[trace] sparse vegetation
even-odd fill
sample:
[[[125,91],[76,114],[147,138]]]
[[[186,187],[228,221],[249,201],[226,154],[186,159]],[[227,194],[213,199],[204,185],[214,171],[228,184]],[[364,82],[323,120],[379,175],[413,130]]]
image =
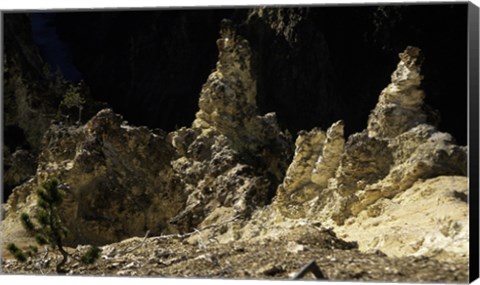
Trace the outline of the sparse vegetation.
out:
[[[57,264],[56,269],[58,273],[64,272],[63,267],[69,257],[74,257],[64,249],[63,241],[69,232],[63,224],[60,213],[59,208],[63,201],[65,192],[59,188],[59,182],[56,178],[52,178],[44,182],[37,192],[38,197],[35,218],[38,225],[35,224],[27,213],[22,213],[20,218],[23,226],[27,231],[35,237],[36,242],[40,245],[48,245],[54,250],[58,250],[64,258]],[[35,257],[38,253],[38,249],[31,245],[25,253],[14,244],[9,244],[7,248],[12,255],[20,262],[25,262],[28,257]],[[90,247],[85,254],[78,260],[88,265],[94,263],[101,253],[99,247]]]
[[[81,121],[83,106],[86,102],[84,97],[82,94],[84,91],[84,86],[83,82],[81,82],[76,85],[69,85],[64,96],[62,101],[61,102],[59,108],[66,107],[64,108],[70,109],[75,107],[78,108],[78,118],[77,123]]]
[[[7,249],[17,260],[21,262],[25,262],[27,259],[23,251],[16,246],[15,244],[11,243],[7,245]]]
[[[98,247],[94,246],[92,247],[90,247],[87,251],[81,258],[82,263],[87,264],[92,264],[99,258],[101,250]]]

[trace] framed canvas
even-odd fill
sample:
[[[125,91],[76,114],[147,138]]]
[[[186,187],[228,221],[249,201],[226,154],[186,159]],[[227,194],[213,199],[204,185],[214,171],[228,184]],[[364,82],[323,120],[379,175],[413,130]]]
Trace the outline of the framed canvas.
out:
[[[360,282],[467,283],[478,279],[478,145],[478,47],[479,37],[478,5],[469,2],[374,3],[280,3],[135,7],[131,6],[30,8],[2,10],[2,174],[1,271],[5,278],[60,275],[65,282],[77,277],[112,278],[120,283],[135,277],[155,282],[194,282],[314,280],[321,282]]]

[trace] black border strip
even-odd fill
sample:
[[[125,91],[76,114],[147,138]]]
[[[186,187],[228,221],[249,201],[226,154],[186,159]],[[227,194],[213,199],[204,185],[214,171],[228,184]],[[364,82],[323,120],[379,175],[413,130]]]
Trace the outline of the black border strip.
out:
[[[261,4],[261,1],[257,4],[235,4],[231,5],[225,4],[216,4],[212,5],[204,4],[193,6],[155,6],[155,5],[139,7],[108,7],[82,8],[50,8],[46,9],[42,8],[20,9],[3,9],[2,11],[7,14],[18,13],[28,13],[43,12],[47,10],[50,12],[111,12],[134,11],[187,10],[203,10],[226,9],[248,9],[254,7],[309,7],[313,8],[318,7],[357,7],[380,6],[388,5],[389,6],[403,6],[407,5],[414,6],[421,6],[426,5],[430,6],[441,5],[465,5],[470,3],[469,0],[445,0],[423,1],[413,1],[415,2],[402,1],[392,2],[380,0],[376,2],[359,2],[341,3],[323,2],[305,3],[271,4]]]
[[[470,268],[469,281],[472,282],[479,277],[479,8],[472,3],[469,3],[468,16],[468,39],[469,43],[468,48],[468,58],[469,74],[468,81],[469,103],[469,179],[469,197],[470,235]]]
[[[4,93],[4,44],[4,12],[0,10],[0,33],[1,31],[0,40],[0,53],[1,57],[0,68],[0,142],[3,144],[0,148],[2,150],[0,154],[0,188],[0,207],[2,207],[0,210],[0,221],[3,221],[3,206],[1,204],[3,200],[4,189],[3,188],[3,179],[4,175],[3,170],[4,163],[3,159],[4,125],[4,97],[3,99]],[[2,233],[0,231],[0,253],[3,249],[3,244],[1,236]],[[1,268],[2,262],[3,264],[3,260],[0,256],[0,273],[2,272]]]

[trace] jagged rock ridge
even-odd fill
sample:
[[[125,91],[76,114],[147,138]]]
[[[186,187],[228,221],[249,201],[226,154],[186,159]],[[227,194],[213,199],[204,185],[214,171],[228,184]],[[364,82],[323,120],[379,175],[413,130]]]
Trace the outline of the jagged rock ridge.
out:
[[[467,180],[459,177],[467,175],[467,147],[457,146],[452,136],[438,131],[434,126],[426,124],[426,116],[422,105],[425,94],[420,88],[422,77],[420,70],[422,61],[420,49],[409,46],[400,56],[400,62],[392,75],[392,82],[382,92],[375,108],[371,113],[367,128],[363,132],[351,135],[345,144],[340,131],[336,140],[331,139],[324,142],[325,133],[316,129],[300,135],[297,140],[295,156],[274,203],[275,208],[288,218],[316,220],[333,227],[344,236],[359,241],[361,249],[379,249],[393,255],[412,254],[423,254],[445,258],[455,256],[465,258],[468,254],[465,237],[468,230],[467,205],[466,200],[455,198],[466,196]],[[409,210],[417,207],[429,213],[426,222],[421,219],[402,218],[402,215],[410,217],[413,213],[401,213],[390,206],[393,200]],[[432,199],[430,193],[418,198],[412,189],[431,188],[434,184],[438,191],[437,204],[427,209],[423,204]],[[428,235],[433,240],[440,239],[442,225],[445,221],[456,226],[457,231],[445,238],[450,241],[424,243]],[[339,167],[322,177],[321,183],[310,183],[318,180],[318,166],[314,166],[315,161],[331,161],[330,165]],[[405,238],[405,242],[382,244],[378,239],[389,238]],[[443,211],[444,206],[455,209],[445,218]],[[408,225],[409,231],[397,226],[403,222]],[[374,224],[368,222],[371,217],[379,217]],[[434,179],[442,179],[443,183],[433,183]],[[334,151],[324,151],[327,146]],[[417,244],[412,247],[403,243]],[[397,230],[388,229],[389,225]]]
[[[283,178],[292,150],[290,139],[281,132],[273,112],[260,117],[256,113],[256,84],[252,76],[250,64],[251,53],[248,42],[236,34],[229,22],[224,22],[221,37],[217,42],[219,53],[217,68],[209,77],[200,94],[199,109],[191,128],[182,128],[167,135],[161,131],[153,132],[144,127],[133,127],[123,122],[121,117],[108,109],[101,111],[82,127],[54,125],[46,132],[35,178],[15,189],[6,206],[6,218],[2,224],[2,228],[18,235],[23,235],[18,223],[19,211],[30,211],[34,205],[36,188],[48,177],[57,176],[64,184],[67,194],[64,210],[65,221],[70,232],[69,239],[70,244],[83,243],[101,244],[120,240],[130,236],[142,235],[147,231],[155,235],[189,231],[198,226],[233,218],[241,220],[248,218],[254,210],[270,203],[278,184]]]
[[[189,196],[185,210],[172,220],[177,225],[183,224],[183,228],[190,229],[204,221],[203,226],[208,226],[212,219],[217,222],[236,217],[248,218],[254,210],[270,203],[275,193],[276,186],[283,178],[292,149],[289,138],[280,131],[274,112],[261,116],[257,115],[256,96],[256,83],[252,75],[251,64],[251,52],[248,41],[237,35],[229,21],[222,21],[221,37],[217,42],[219,57],[216,69],[208,78],[201,91],[199,102],[199,109],[191,128],[183,128],[169,135],[172,139],[172,143],[181,157],[172,164],[178,175],[185,183]]]
[[[295,234],[296,230],[315,225],[329,226],[347,238],[357,237],[362,249],[379,249],[393,255],[426,254],[437,256],[440,250],[465,258],[466,207],[464,187],[450,187],[449,183],[466,186],[466,147],[457,146],[452,137],[427,124],[421,106],[424,94],[419,88],[421,80],[419,50],[411,47],[400,55],[401,61],[392,77],[392,83],[383,91],[364,131],[350,136],[345,142],[342,121],[334,123],[327,132],[318,129],[298,134],[294,159],[289,166],[292,148],[289,138],[279,128],[274,114],[257,115],[255,82],[251,70],[251,53],[248,42],[237,34],[228,22],[223,22],[221,36],[217,42],[219,57],[216,70],[209,76],[200,94],[199,109],[191,128],[182,128],[167,135],[123,124],[122,119],[108,110],[101,111],[84,126],[78,127],[53,126],[47,133],[36,177],[16,188],[6,207],[6,218],[2,224],[2,231],[18,226],[18,212],[31,208],[34,201],[34,189],[50,175],[59,176],[68,192],[65,214],[72,234],[72,243],[87,242],[102,243],[144,233],[148,229],[154,234],[180,231],[185,232],[218,224],[225,225],[192,237],[191,243],[210,237],[222,242],[255,239],[272,239]],[[362,228],[362,233],[372,232],[372,228],[387,228],[393,223],[382,217],[396,217],[396,228],[388,233],[380,232],[376,240],[402,233],[401,216],[390,203],[407,203],[407,208],[435,199],[441,204],[430,208],[432,223],[410,222],[413,231],[427,233],[406,250],[398,250],[394,253],[380,242],[372,246],[371,236],[350,235],[349,229]],[[444,205],[455,205],[460,211],[438,220],[448,222],[450,226],[442,228],[436,220]],[[440,188],[438,197],[424,192],[425,201],[415,195],[414,186],[423,189],[427,186]],[[437,231],[447,238],[445,243],[428,243],[427,235],[437,238]],[[378,218],[377,224],[370,225],[371,218]],[[413,241],[411,234],[406,242]]]

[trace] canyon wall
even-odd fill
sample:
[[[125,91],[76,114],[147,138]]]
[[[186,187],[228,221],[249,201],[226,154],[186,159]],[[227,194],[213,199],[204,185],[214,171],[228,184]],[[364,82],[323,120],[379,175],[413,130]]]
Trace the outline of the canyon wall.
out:
[[[6,121],[24,130],[26,144],[36,145],[37,150],[25,153],[20,150],[10,156],[10,178],[16,186],[3,207],[2,234],[3,242],[30,238],[20,225],[19,217],[22,212],[34,213],[37,188],[49,177],[58,176],[67,195],[61,212],[69,232],[67,244],[107,244],[133,236],[187,233],[202,230],[202,235],[191,236],[191,244],[213,239],[221,243],[300,235],[315,228],[328,228],[345,240],[357,242],[362,251],[380,250],[390,256],[421,255],[442,259],[468,257],[468,204],[467,147],[459,145],[451,134],[439,130],[437,112],[425,106],[429,94],[423,89],[423,66],[428,64],[418,47],[405,47],[387,85],[369,108],[370,114],[358,132],[346,131],[357,113],[343,120],[335,117],[356,108],[330,93],[330,58],[327,38],[317,31],[308,9],[258,9],[249,10],[243,25],[230,20],[218,21],[220,36],[214,43],[218,51],[217,61],[210,73],[206,75],[188,125],[167,132],[130,123],[110,108],[96,112],[78,124],[63,120],[38,119],[36,142],[28,138],[34,133],[22,125],[23,115],[49,113],[54,111],[17,112],[18,103],[9,103],[9,115],[22,114]],[[282,127],[282,120],[296,121],[297,116],[309,121],[310,131],[303,130],[294,136]],[[7,99],[36,98],[35,94],[11,87]],[[264,113],[266,103],[273,101],[279,109],[279,119],[275,112]],[[329,111],[315,120],[310,108]],[[21,165],[24,157],[35,161],[36,167]],[[314,92],[308,93],[307,86],[316,79]],[[306,47],[312,40],[316,49],[310,53]],[[155,116],[169,116],[155,108]],[[20,68],[9,79],[24,74]],[[300,72],[300,66],[313,66]],[[14,60],[7,66],[14,69]],[[343,107],[347,109],[331,115]],[[165,107],[161,104],[151,108]]]

